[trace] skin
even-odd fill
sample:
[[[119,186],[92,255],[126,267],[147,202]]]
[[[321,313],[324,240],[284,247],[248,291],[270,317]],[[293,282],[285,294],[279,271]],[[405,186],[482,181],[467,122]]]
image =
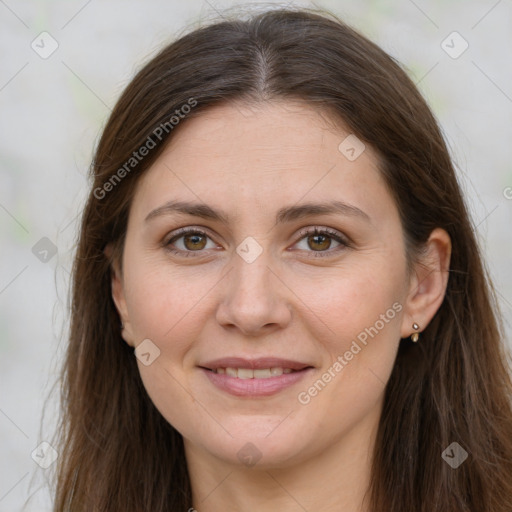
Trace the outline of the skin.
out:
[[[191,506],[200,511],[253,510],[367,511],[363,498],[368,485],[375,436],[382,408],[384,389],[391,373],[399,343],[409,343],[415,321],[423,331],[439,308],[446,288],[451,247],[449,236],[441,228],[432,231],[425,255],[408,275],[403,235],[397,208],[379,173],[377,156],[369,145],[355,161],[349,161],[337,148],[349,132],[305,104],[283,101],[249,106],[232,104],[212,108],[180,125],[166,150],[140,180],[131,207],[123,256],[123,272],[114,264],[111,292],[124,325],[123,338],[132,348],[149,338],[161,353],[148,367],[137,359],[141,377],[148,394],[162,415],[183,435],[193,494]],[[310,376],[271,397],[234,397],[214,387],[197,366],[202,362],[225,356],[289,358],[315,366]],[[400,309],[307,404],[299,403],[298,394],[308,390],[350,347],[353,341],[398,302]],[[276,210],[289,205],[341,200],[364,211],[370,220],[346,214],[317,214],[276,225]],[[148,213],[170,200],[201,201],[229,215],[227,223],[172,212],[145,222]],[[202,228],[209,236],[198,240],[175,239],[174,248],[195,253],[188,257],[171,254],[164,246],[178,228]],[[264,251],[250,264],[235,251],[247,237],[253,237]],[[327,236],[318,242],[301,232],[315,227],[331,229],[351,240],[348,247]],[[250,441],[252,454],[261,456],[255,466],[246,465],[236,454]]]

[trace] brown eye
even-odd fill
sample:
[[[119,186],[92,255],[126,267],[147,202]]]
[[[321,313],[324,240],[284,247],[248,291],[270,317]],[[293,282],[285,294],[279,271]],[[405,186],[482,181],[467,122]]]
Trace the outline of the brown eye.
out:
[[[311,255],[315,257],[330,256],[337,254],[345,249],[350,247],[349,241],[341,234],[335,231],[325,228],[324,229],[314,228],[314,230],[307,230],[301,233],[302,237],[296,245],[299,245],[299,249],[306,252],[312,253]],[[337,245],[331,250],[332,243],[333,239]]]
[[[313,234],[308,237],[308,246],[314,250],[318,250],[322,251],[328,249],[331,244],[330,237],[326,236],[322,234]]]
[[[166,249],[175,254],[186,256],[198,254],[199,255],[204,252],[203,249],[208,249],[207,244],[210,237],[204,232],[196,228],[194,229],[183,229],[178,231],[178,233],[163,244]]]
[[[200,234],[191,234],[183,236],[184,241],[184,245],[187,249],[192,250],[196,250],[205,248],[206,242],[206,237]]]

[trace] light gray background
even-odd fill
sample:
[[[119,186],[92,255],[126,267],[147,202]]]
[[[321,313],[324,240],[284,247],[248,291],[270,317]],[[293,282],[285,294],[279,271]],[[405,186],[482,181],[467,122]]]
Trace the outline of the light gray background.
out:
[[[47,406],[48,414],[40,428],[43,403],[54,383],[65,342],[65,324],[67,316],[67,289],[77,223],[87,188],[86,174],[98,134],[119,94],[141,64],[160,47],[187,28],[236,3],[218,0],[169,1],[113,0],[24,1],[0,0],[0,361],[1,383],[0,408],[0,511],[19,511],[27,498],[26,511],[50,511],[50,499],[44,483],[51,469],[41,469],[30,456],[42,440],[50,439],[57,412],[58,389]],[[325,0],[316,5],[333,10],[403,63],[431,105],[441,123],[459,171],[490,272],[496,285],[510,340],[512,312],[512,274],[509,269],[512,250],[512,131],[511,127],[512,103],[512,0],[469,1],[465,0],[341,1]],[[440,45],[455,30],[470,46],[455,60]],[[47,236],[58,252],[46,262],[39,259],[52,256],[40,251],[38,259],[32,249],[38,241],[45,248],[42,238]],[[49,37],[39,35],[46,30],[59,45],[55,52],[44,60],[31,46],[32,41],[40,53],[51,49]],[[464,41],[452,37],[446,41],[456,52]],[[313,5],[296,0],[295,5]]]

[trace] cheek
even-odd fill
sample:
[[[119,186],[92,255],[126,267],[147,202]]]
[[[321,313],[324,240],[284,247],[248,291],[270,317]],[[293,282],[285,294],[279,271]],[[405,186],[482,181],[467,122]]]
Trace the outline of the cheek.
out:
[[[153,403],[165,419],[182,434],[194,430],[194,420],[203,416],[204,412],[190,391],[186,369],[187,357],[191,357],[194,342],[200,338],[208,313],[204,309],[204,303],[201,299],[213,285],[206,275],[201,279],[191,276],[190,269],[180,273],[161,263],[155,264],[127,265],[126,293],[131,325],[137,344],[146,339],[150,339],[159,349],[159,355],[148,366],[137,360],[140,376],[144,386]]]
[[[346,269],[337,269],[335,274],[315,279],[314,286],[303,286],[297,293],[304,297],[304,302],[315,314],[310,316],[310,335],[319,341],[319,347],[326,355],[323,371],[301,389],[305,393],[299,401],[303,404],[315,402],[311,410],[320,405],[317,417],[322,417],[322,410],[329,409],[343,415],[344,408],[349,407],[354,415],[362,414],[380,396],[392,370],[400,338],[400,332],[404,279],[404,272],[397,259],[387,259],[398,263],[393,267],[385,263],[386,259],[378,258],[371,265],[368,259],[364,264],[347,264]]]
[[[199,320],[201,313],[201,299],[215,283],[213,276],[208,276],[203,272],[200,278],[194,276],[194,272],[189,269],[177,271],[164,263],[142,265],[131,268],[130,279],[126,286],[127,294],[127,301],[131,323],[136,337],[140,339],[149,338],[155,341],[163,350],[172,340],[172,347],[175,351],[189,338],[193,338],[194,333],[199,331],[201,327]]]
[[[297,272],[293,279],[293,289],[307,308],[314,313],[319,331],[324,339],[329,341],[330,352],[342,350],[352,340],[376,323],[378,330],[399,332],[399,318],[400,303],[403,299],[405,274],[399,259],[379,257],[356,260],[357,254],[337,268],[325,269],[310,275],[302,273],[299,279]],[[398,263],[393,266],[389,265],[389,260]]]

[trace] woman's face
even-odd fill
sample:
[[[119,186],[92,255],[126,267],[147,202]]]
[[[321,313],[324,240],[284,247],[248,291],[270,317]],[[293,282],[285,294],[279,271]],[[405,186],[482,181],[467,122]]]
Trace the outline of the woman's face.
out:
[[[400,339],[413,333],[406,305],[411,286],[407,276],[403,234],[397,209],[378,170],[376,153],[324,119],[319,113],[304,104],[285,102],[251,107],[233,104],[217,106],[179,126],[169,146],[139,182],[131,207],[123,258],[123,275],[114,275],[113,295],[125,325],[122,337],[135,348],[140,375],[149,395],[164,418],[184,436],[187,449],[239,464],[286,465],[310,458],[336,444],[361,436],[370,436],[380,415],[384,389],[392,369]],[[170,203],[181,203],[175,210]]]

